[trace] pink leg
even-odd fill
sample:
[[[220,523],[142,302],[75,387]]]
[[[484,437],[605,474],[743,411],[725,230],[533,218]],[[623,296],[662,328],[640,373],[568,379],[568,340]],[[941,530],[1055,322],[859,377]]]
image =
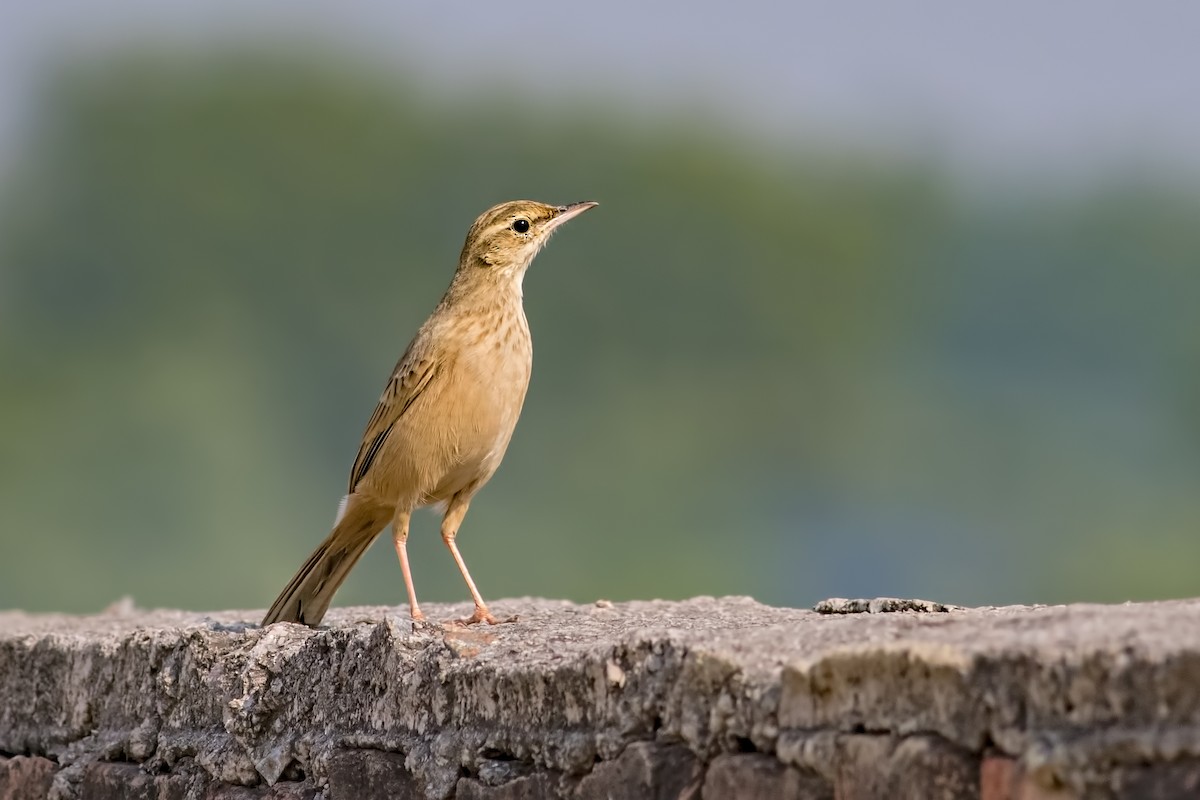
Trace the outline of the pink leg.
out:
[[[393,540],[400,563],[410,605],[411,618],[415,621],[424,620],[425,616],[419,607],[416,596],[408,558],[406,544],[408,536],[411,511],[397,510],[393,523]]]
[[[470,625],[482,622],[493,625],[499,622],[489,611],[477,588],[457,547],[455,539],[460,525],[469,507],[470,498],[457,494],[449,503],[442,524],[442,537],[468,587],[476,607],[471,618],[455,621],[459,624]]]

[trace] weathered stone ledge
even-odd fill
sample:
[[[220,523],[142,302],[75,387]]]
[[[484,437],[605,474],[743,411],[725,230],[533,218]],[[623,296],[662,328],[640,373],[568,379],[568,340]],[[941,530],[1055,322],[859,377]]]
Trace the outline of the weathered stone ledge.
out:
[[[408,623],[401,609],[337,608],[320,631],[289,625],[258,628],[259,612],[120,611],[91,617],[0,613],[0,800],[12,798],[433,798],[983,798],[1161,798],[1194,796],[1200,786],[1200,600],[1140,604],[960,609],[905,603],[824,604],[821,612],[766,607],[744,598],[578,605],[539,599],[496,602],[496,612],[521,615],[515,624],[466,630]],[[461,617],[469,608],[430,606],[433,618]]]

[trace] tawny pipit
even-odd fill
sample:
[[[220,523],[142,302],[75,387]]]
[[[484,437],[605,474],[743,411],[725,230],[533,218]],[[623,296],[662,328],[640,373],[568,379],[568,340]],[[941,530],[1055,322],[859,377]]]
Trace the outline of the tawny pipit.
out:
[[[263,624],[285,621],[319,625],[333,596],[361,555],[390,521],[413,619],[424,619],[417,602],[406,549],[410,518],[414,509],[431,504],[445,505],[441,534],[472,595],[476,610],[464,623],[496,623],[476,587],[454,541],[473,495],[489,480],[501,462],[521,410],[531,373],[532,343],[522,303],[522,282],[526,269],[557,227],[598,204],[586,201],[558,207],[531,201],[512,201],[490,208],[470,227],[453,280],[443,298],[400,358],[368,423],[350,475],[349,492],[340,505],[332,532],[314,551],[266,613]]]

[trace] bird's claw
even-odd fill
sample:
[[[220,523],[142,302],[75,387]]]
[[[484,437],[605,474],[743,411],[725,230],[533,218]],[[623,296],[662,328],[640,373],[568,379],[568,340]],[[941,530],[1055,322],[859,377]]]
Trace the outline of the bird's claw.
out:
[[[477,607],[471,617],[463,619],[451,620],[445,624],[449,627],[466,627],[481,623],[485,623],[489,625],[494,625],[518,622],[518,617],[514,615],[508,618],[502,620],[497,618],[484,607]]]

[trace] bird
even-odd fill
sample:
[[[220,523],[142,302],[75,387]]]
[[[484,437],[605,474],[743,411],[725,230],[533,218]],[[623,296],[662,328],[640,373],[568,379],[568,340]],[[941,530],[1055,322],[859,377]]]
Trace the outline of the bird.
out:
[[[456,624],[497,623],[475,585],[455,540],[474,494],[493,476],[507,449],[524,402],[532,369],[532,341],[523,305],[523,278],[533,259],[560,226],[599,204],[590,200],[557,206],[529,200],[503,202],[485,211],[470,227],[450,286],[399,359],[366,426],[332,530],[307,559],[267,611],[262,626],[282,621],[318,627],[336,592],[363,553],[390,522],[413,621],[425,620],[416,596],[406,547],[412,513],[429,504],[442,509],[441,535],[473,598],[474,614]]]

